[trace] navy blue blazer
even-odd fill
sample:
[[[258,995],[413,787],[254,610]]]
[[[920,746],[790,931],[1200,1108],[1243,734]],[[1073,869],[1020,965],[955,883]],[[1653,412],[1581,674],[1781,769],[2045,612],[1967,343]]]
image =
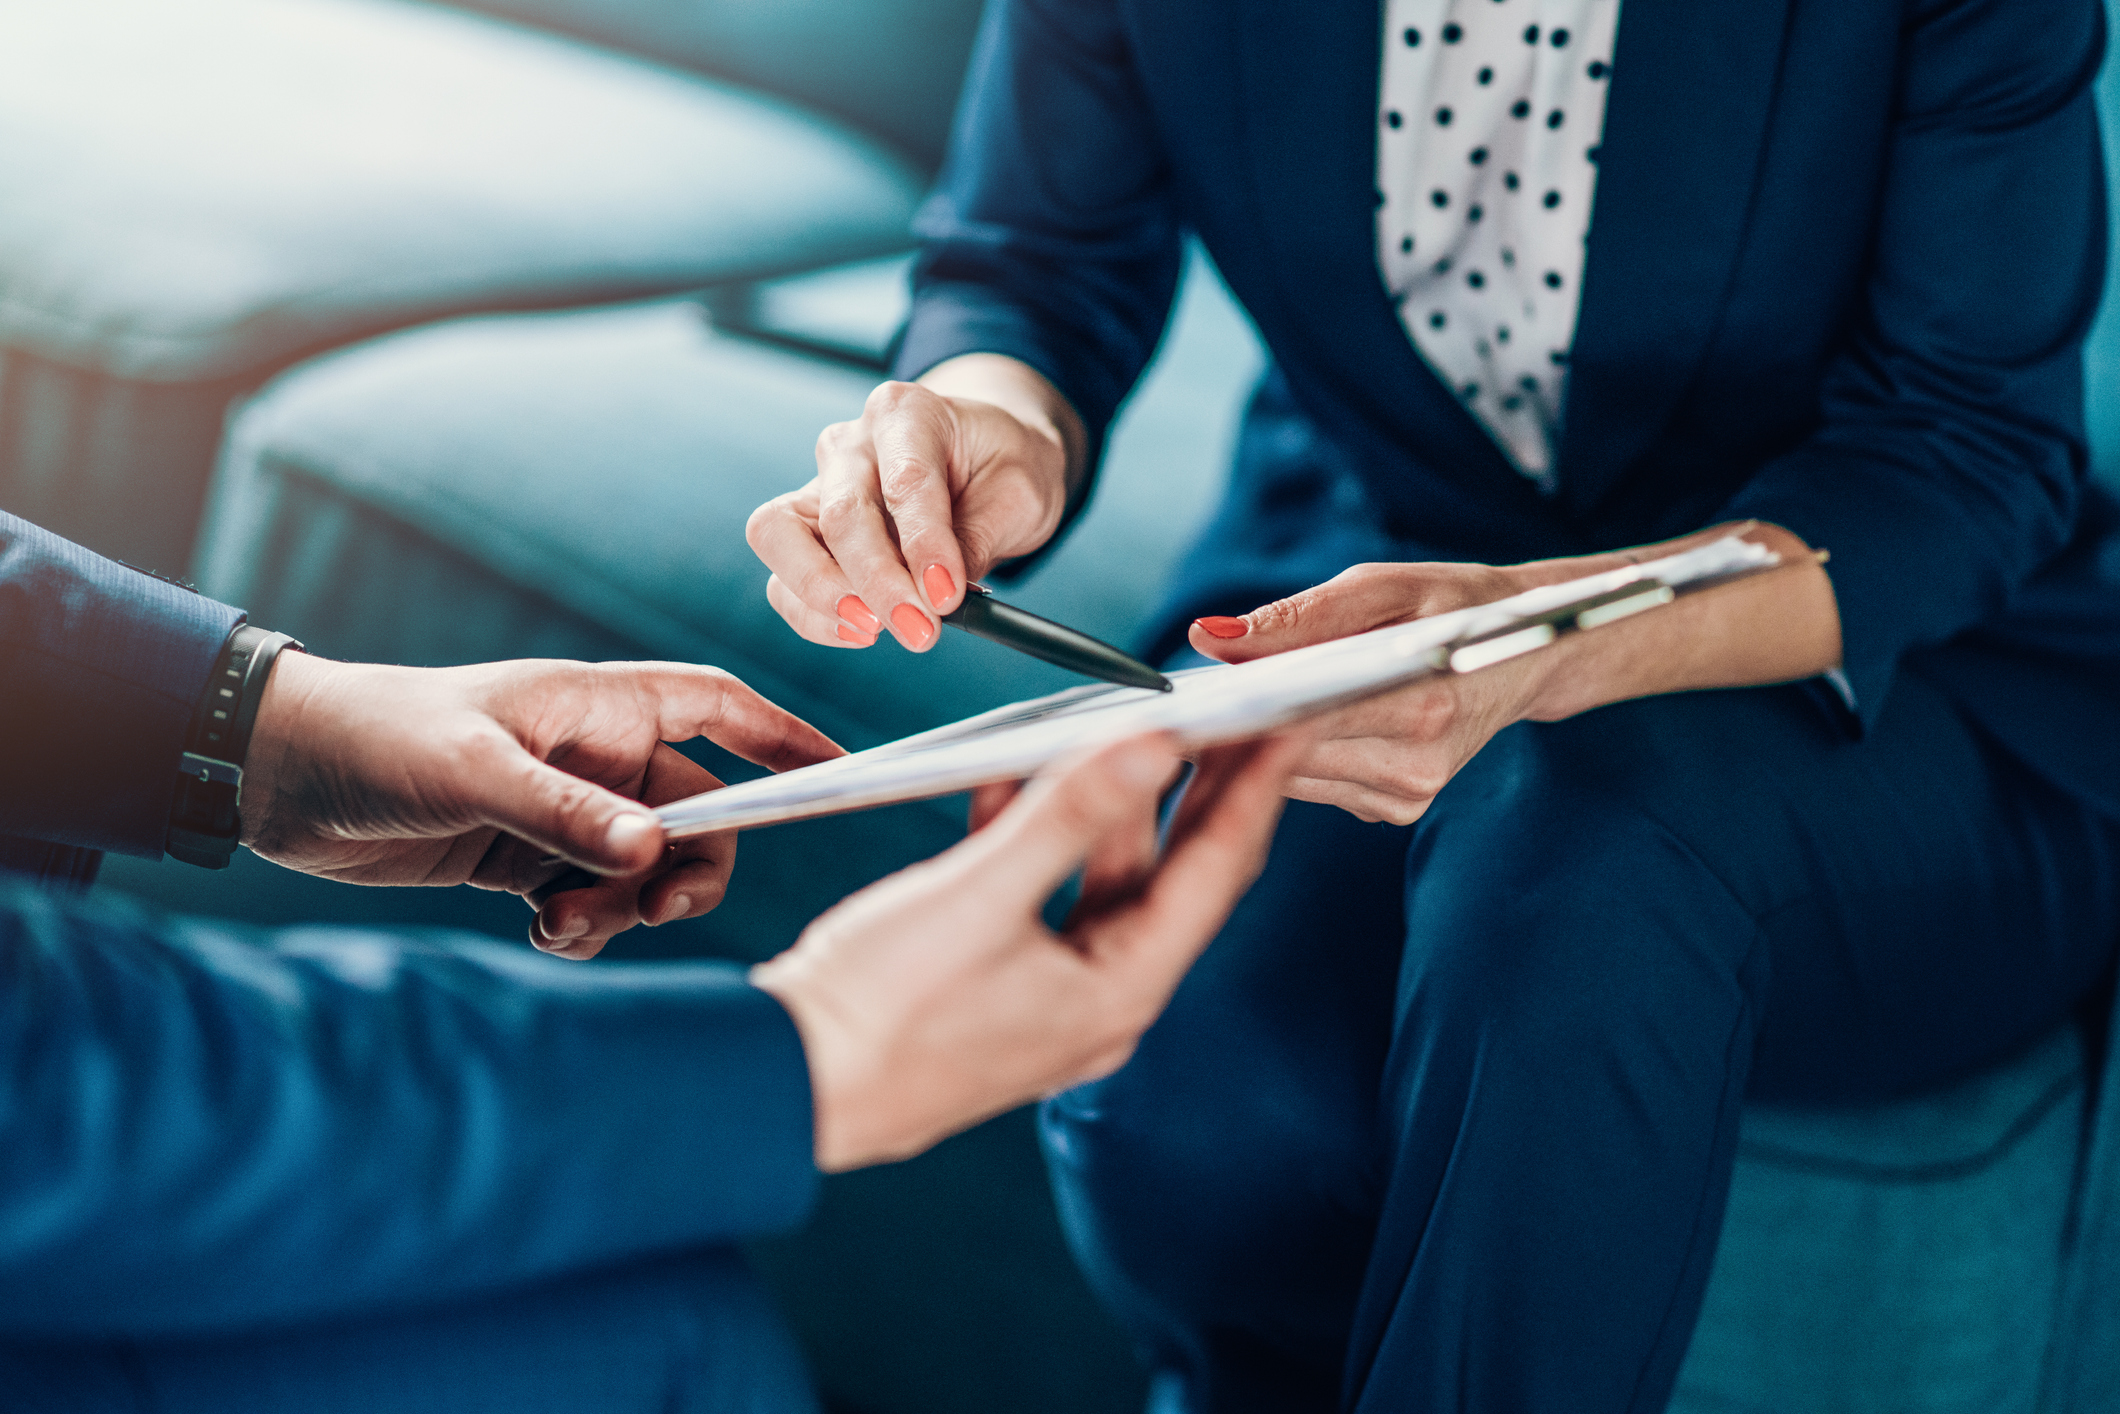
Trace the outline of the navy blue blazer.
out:
[[[1274,362],[1248,416],[1227,503],[1178,576],[1168,623],[1205,610],[1240,611],[1367,557],[1520,560],[1642,543],[1739,516],[1771,520],[1828,549],[1861,726],[1884,707],[1895,672],[1925,672],[2050,778],[2120,813],[2120,507],[2087,480],[2080,345],[2102,291],[2106,206],[2091,87],[2105,38],[2099,0],[1628,0],[1622,10],[1553,499],[1522,479],[1414,351],[1377,271],[1374,180],[1381,44],[1379,5],[1288,0],[998,0],[989,11],[948,164],[920,222],[926,244],[898,366],[908,378],[955,354],[986,349],[1029,361],[1070,397],[1098,440],[1154,349],[1177,281],[1182,234],[1195,231],[1258,326]]]
[[[665,1250],[729,1241],[799,1222],[815,1195],[809,1081],[798,1037],[785,1011],[731,968],[710,963],[584,968],[464,936],[313,928],[270,933],[85,905],[0,873],[0,1337],[203,1334],[312,1321],[447,1299]],[[11,857],[76,877],[93,849],[159,856],[183,732],[237,611],[112,563],[0,512],[0,828],[28,838]]]

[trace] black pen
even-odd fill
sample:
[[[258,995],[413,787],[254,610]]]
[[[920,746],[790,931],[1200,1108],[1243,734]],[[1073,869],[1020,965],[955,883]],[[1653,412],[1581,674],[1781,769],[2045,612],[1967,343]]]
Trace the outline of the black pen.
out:
[[[1082,675],[1124,686],[1165,691],[1173,689],[1169,680],[1156,670],[1102,641],[999,601],[982,585],[971,583],[960,606],[942,617],[942,622]]]

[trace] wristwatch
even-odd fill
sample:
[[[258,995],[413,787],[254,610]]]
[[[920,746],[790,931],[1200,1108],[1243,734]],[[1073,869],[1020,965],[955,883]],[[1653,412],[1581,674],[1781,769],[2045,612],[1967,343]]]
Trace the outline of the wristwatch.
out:
[[[302,645],[288,635],[269,632],[247,624],[234,629],[215,664],[206,691],[193,715],[178,766],[178,780],[165,843],[166,853],[182,862],[213,870],[227,867],[241,839],[240,798],[243,766],[260,701],[277,656],[284,649],[302,650]]]

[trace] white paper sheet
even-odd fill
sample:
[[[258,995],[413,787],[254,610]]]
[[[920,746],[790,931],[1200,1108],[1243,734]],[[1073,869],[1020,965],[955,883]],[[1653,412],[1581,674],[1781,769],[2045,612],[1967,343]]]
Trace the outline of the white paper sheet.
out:
[[[1773,567],[1779,559],[1763,547],[1732,536],[1680,554],[1532,591],[1484,606],[1438,615],[1237,665],[1216,665],[1172,674],[1172,692],[1092,684],[993,711],[853,755],[673,802],[657,810],[670,838],[790,821],[955,793],[983,784],[1025,777],[1062,756],[1119,738],[1157,730],[1171,732],[1186,750],[1249,737],[1439,672],[1471,670],[1551,638],[1540,618],[1636,585],[1682,594]],[[1613,616],[1669,599],[1645,593],[1613,608]],[[1602,617],[1593,609],[1580,626],[1592,629]]]

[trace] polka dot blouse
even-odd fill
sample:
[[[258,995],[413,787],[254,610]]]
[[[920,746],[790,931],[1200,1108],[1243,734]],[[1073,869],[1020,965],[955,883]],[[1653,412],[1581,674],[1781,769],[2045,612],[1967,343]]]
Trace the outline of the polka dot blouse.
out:
[[[1428,364],[1451,386],[1520,472],[1549,493],[1582,274],[1620,0],[1387,0],[1378,155],[1380,267],[1406,329]]]

